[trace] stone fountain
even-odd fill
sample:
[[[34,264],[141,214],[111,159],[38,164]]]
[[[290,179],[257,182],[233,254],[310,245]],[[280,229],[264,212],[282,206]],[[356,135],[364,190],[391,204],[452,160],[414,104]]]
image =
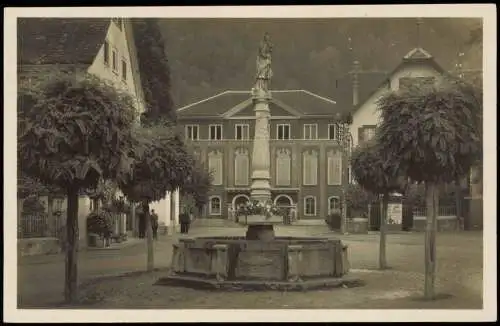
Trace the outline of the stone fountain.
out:
[[[276,289],[299,290],[330,286],[349,286],[360,285],[360,281],[347,276],[349,265],[347,257],[347,248],[340,240],[321,238],[275,237],[274,228],[275,224],[282,224],[282,217],[253,215],[246,218],[247,230],[245,237],[201,237],[180,239],[178,244],[174,244],[171,271],[168,276],[159,280],[157,284],[177,285],[223,289]],[[269,85],[272,76],[271,63],[272,46],[267,32],[260,46],[257,62],[257,73],[255,86],[252,90],[255,115],[255,134],[253,142],[251,199],[264,205],[271,200],[270,179],[269,122],[270,115],[269,104],[271,97]]]

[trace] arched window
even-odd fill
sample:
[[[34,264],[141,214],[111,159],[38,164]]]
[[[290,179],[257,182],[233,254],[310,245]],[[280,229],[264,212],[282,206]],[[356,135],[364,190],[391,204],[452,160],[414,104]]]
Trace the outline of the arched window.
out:
[[[291,184],[291,153],[289,149],[278,149],[276,156],[276,185],[281,186],[287,186]]]
[[[303,152],[303,185],[317,185],[318,167],[318,152],[314,150],[311,150]]]
[[[329,205],[329,212],[330,214],[333,210],[340,209],[340,198],[337,196],[331,196],[333,197],[329,197],[328,201]]]
[[[242,148],[235,151],[234,166],[234,185],[245,186],[249,184],[249,154],[247,149]]]
[[[212,215],[221,215],[221,201],[220,197],[215,196],[210,198],[209,214]]]
[[[304,198],[304,215],[309,216],[315,216],[316,214],[316,198],[312,196],[309,196]]]
[[[337,150],[332,150],[327,153],[327,166],[328,168],[327,173],[328,185],[342,185],[342,155],[341,151]]]
[[[223,156],[221,151],[216,151],[209,152],[209,170],[212,171],[213,175],[213,179],[212,184],[215,185],[222,185],[223,181]]]

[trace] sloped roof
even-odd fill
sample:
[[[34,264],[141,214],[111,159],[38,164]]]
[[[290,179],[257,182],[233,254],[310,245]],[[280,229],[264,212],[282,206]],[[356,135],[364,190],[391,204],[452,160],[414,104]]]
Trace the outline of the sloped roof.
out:
[[[111,19],[109,18],[69,18],[18,18],[18,64],[91,64],[104,41]]]
[[[378,71],[360,71],[358,74],[359,89],[358,98],[358,103],[364,103],[373,91],[379,88],[383,82],[388,80],[388,72]],[[333,97],[339,106],[346,110],[352,109],[353,92],[352,81],[352,74],[347,74],[336,80],[336,87],[333,91],[332,97]]]
[[[333,115],[341,110],[334,100],[319,95],[306,90],[271,90],[272,98],[272,105],[285,106],[290,108],[305,116],[310,115]],[[251,102],[246,103],[246,106],[241,104],[251,98],[251,91],[233,91],[229,90],[205,99],[180,108],[176,111],[179,117],[219,117],[236,106],[241,105],[242,110],[253,104]]]
[[[414,48],[406,54],[400,62],[389,72],[383,73],[385,72],[370,73],[366,74],[362,72],[359,73],[359,87],[358,104],[355,108],[352,103],[352,85],[351,83],[350,96],[350,106],[353,112],[354,111],[366,102],[375,92],[387,84],[389,78],[402,68],[409,64],[427,64],[433,67],[438,72],[443,74],[447,73],[435,60],[431,54],[422,48]],[[343,92],[347,93],[350,92],[346,90]]]
[[[185,116],[183,117],[191,116],[195,117],[208,116],[219,116],[235,106],[250,98],[250,91],[225,91],[210,97],[202,100],[185,106],[178,109],[177,112],[178,116]]]

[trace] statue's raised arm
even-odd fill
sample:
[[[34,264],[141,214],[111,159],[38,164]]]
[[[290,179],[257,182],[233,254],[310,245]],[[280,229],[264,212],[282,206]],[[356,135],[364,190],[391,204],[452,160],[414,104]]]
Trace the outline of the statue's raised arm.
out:
[[[271,59],[273,47],[272,43],[270,41],[270,37],[268,33],[265,33],[264,38],[261,42],[257,58],[257,71],[255,89],[267,92],[269,89],[271,79],[273,75],[271,67]]]

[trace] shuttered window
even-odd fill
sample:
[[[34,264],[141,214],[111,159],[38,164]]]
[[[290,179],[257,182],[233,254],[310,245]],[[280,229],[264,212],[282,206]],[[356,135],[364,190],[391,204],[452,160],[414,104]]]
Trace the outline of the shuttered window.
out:
[[[276,185],[281,186],[287,186],[291,184],[291,154],[290,150],[286,149],[278,149],[276,157]]]
[[[341,151],[329,151],[327,155],[327,169],[328,169],[327,173],[328,185],[342,185],[342,155]]]
[[[314,150],[310,150],[303,153],[303,185],[317,185],[318,165],[318,152]]]
[[[218,151],[214,151],[210,153],[209,154],[209,169],[212,173],[213,177],[212,185],[222,185],[223,181],[223,159],[222,152]]]
[[[244,186],[249,184],[249,157],[248,150],[244,149],[238,149],[235,153],[234,163],[235,165],[234,174],[235,172],[235,179],[234,184],[240,186]]]

